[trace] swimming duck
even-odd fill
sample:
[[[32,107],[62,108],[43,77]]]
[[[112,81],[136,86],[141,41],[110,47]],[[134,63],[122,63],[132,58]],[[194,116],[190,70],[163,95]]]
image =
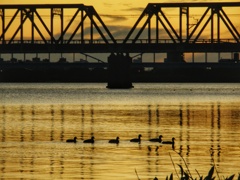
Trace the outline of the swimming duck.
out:
[[[117,139],[113,139],[109,140],[109,143],[113,143],[118,144],[119,143],[119,139],[121,138],[117,137],[115,138]]]
[[[173,136],[172,141],[163,141],[162,144],[171,144],[173,149],[176,147],[174,147],[175,143],[175,138]]]
[[[131,139],[130,142],[136,142],[140,143],[141,141],[141,139],[142,135],[140,134],[139,133],[138,138]]]
[[[172,141],[162,141],[162,144],[174,144],[175,142],[175,138],[173,136]]]
[[[84,140],[83,143],[94,143],[94,136],[92,136],[91,139]]]
[[[162,141],[162,137],[164,136],[160,135],[159,138],[155,138],[148,140],[152,142],[157,142],[161,143]]]
[[[74,139],[67,139],[66,142],[70,142],[75,143],[78,141],[76,141],[77,137],[74,137]]]

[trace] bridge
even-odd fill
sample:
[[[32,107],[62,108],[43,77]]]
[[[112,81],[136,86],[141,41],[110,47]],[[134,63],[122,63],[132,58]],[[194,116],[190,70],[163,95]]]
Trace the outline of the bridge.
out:
[[[41,5],[0,5],[0,53],[77,53],[81,52],[86,53],[109,53],[113,52],[136,53],[173,52],[177,51],[184,52],[239,52],[240,40],[239,24],[235,24],[240,15],[240,2],[212,2],[207,3],[149,3],[124,39],[116,39],[102,19],[93,6],[88,6],[81,4],[63,4]],[[196,15],[196,9],[201,9],[203,10]],[[172,20],[175,15],[174,23]]]
[[[238,53],[240,50],[240,35],[239,24],[240,8],[240,2],[209,2],[207,3],[149,3],[142,12],[125,37],[120,38],[114,37],[113,33],[104,22],[93,6],[87,6],[82,4],[16,5],[0,5],[0,54],[13,54],[18,53],[22,54],[35,53],[79,53],[83,54],[90,53],[109,53],[108,65],[104,64],[97,65],[93,63],[87,64],[35,64],[34,66],[43,67],[84,67],[97,67],[108,68],[114,78],[109,81],[113,83],[116,81],[120,84],[127,84],[126,87],[131,87],[129,80],[129,76],[123,73],[129,74],[129,66],[140,67],[156,67],[160,68],[179,67],[181,68],[186,65],[160,63],[152,64],[146,63],[131,65],[129,57],[129,53],[166,53],[168,62],[184,62],[183,53],[215,53],[228,52],[236,54],[234,63],[239,61]],[[25,63],[23,64],[12,64],[13,68],[19,67],[26,68],[33,67],[34,64]],[[209,65],[201,64],[202,67],[207,68],[215,66],[222,68],[226,64],[215,65],[213,64]],[[1,67],[7,68],[8,64],[2,64]],[[196,65],[188,65],[189,69]],[[114,52],[121,55],[113,56]],[[127,56],[122,56],[123,52]],[[239,67],[238,63],[234,67]],[[119,76],[125,80],[120,80]]]

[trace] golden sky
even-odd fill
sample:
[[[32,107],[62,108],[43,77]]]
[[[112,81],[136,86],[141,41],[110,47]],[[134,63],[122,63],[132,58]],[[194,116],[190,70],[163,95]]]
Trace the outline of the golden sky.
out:
[[[139,17],[143,10],[147,5],[149,3],[158,3],[187,2],[240,2],[237,0],[183,0],[150,0],[152,1],[146,0],[137,0],[139,1],[131,0],[0,0],[0,4],[81,4],[94,6],[95,9],[104,21],[104,23],[106,19],[106,26],[110,21],[110,25],[114,24],[114,20],[121,20],[121,26],[125,25],[128,26],[132,23],[136,22],[137,18]],[[112,16],[111,18],[109,17]]]
[[[138,10],[139,11],[147,6],[148,3],[160,3],[181,2],[238,2],[238,0],[208,0],[156,0],[150,0],[152,1],[146,0],[137,0],[139,1],[131,0],[0,0],[0,4],[79,4],[92,5],[96,9],[99,14],[109,14],[113,15],[118,14],[125,15],[123,14],[130,15],[137,15],[141,13],[136,11]]]

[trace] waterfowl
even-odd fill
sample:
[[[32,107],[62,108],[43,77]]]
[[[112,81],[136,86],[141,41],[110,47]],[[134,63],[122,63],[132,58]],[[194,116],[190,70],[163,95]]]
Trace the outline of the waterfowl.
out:
[[[163,141],[162,144],[171,144],[173,149],[176,147],[174,147],[175,143],[175,138],[173,136],[172,141]]]
[[[175,142],[174,143],[175,139],[173,136],[172,141],[162,141],[162,144],[174,144]]]
[[[119,137],[116,137],[116,139],[113,139],[109,140],[109,143],[113,143],[118,144],[119,142]]]
[[[148,140],[152,142],[157,142],[161,143],[162,141],[162,137],[164,136],[160,135],[159,138],[155,138]]]
[[[67,139],[66,142],[76,143],[77,141],[76,142],[77,137],[74,137],[74,139]]]
[[[141,141],[141,139],[142,135],[140,134],[139,133],[138,138],[131,139],[130,142],[136,142],[140,143]]]
[[[92,136],[91,139],[84,140],[83,143],[94,143],[94,136]]]

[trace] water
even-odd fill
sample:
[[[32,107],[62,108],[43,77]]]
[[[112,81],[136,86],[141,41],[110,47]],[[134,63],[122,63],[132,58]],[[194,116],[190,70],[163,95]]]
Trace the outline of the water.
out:
[[[206,176],[211,167],[215,165],[220,178],[235,174],[235,180],[240,170],[240,130],[239,126],[240,114],[240,84],[151,84],[134,84],[135,88],[126,90],[114,90],[106,89],[104,83],[94,84],[49,84],[38,84],[0,83],[0,179],[94,179],[98,180],[117,179],[136,180],[138,175],[140,179],[152,179],[156,177],[163,180],[172,173],[175,180],[177,176],[175,168],[179,174],[178,164],[182,165],[186,171],[186,163],[193,177],[198,177],[196,170],[202,175]],[[170,140],[174,136],[176,140],[175,149],[172,149],[171,145],[164,145],[148,142],[149,139],[159,136],[163,134],[163,140]],[[142,133],[142,144],[128,142],[131,138],[135,138]],[[120,136],[120,145],[109,144],[107,140],[116,138],[116,136]],[[82,141],[91,137],[93,134],[96,140],[94,144],[83,144]],[[76,144],[65,143],[66,139],[75,137],[79,138]]]

